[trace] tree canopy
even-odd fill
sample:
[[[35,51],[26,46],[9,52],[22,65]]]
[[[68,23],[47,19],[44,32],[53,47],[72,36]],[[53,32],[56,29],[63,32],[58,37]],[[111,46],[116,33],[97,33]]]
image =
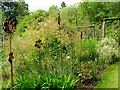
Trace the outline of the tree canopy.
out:
[[[8,17],[9,15],[14,19],[17,21],[16,19],[19,17],[20,19],[20,17],[28,14],[29,13],[28,8],[28,3],[27,5],[24,1],[20,2],[16,1],[13,2],[13,0],[8,0],[8,2],[6,2],[5,0],[1,2],[0,3],[2,6],[2,10],[4,13],[5,17]]]
[[[61,4],[61,8],[67,7],[66,6],[65,2],[62,2]]]

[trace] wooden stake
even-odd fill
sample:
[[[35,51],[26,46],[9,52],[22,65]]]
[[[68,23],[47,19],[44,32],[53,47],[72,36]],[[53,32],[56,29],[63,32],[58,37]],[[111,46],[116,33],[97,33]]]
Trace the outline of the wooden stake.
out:
[[[80,56],[82,56],[82,30],[80,33]],[[80,75],[81,73],[81,57],[80,59]]]
[[[96,38],[96,34],[95,27],[93,28],[94,30],[94,38]]]
[[[119,25],[118,29],[119,27],[118,34],[119,34],[118,38],[119,44],[118,44],[120,47],[120,18],[118,21]]]
[[[11,89],[13,90],[14,84],[13,73],[13,66],[14,65],[10,64],[11,68]]]
[[[76,31],[78,31],[78,16],[76,16]]]
[[[58,28],[60,35],[60,41],[61,39],[61,32],[60,28],[61,22],[60,11],[58,14]],[[61,41],[60,44],[60,58],[61,68],[63,71],[62,64],[62,52]]]
[[[12,63],[10,63],[10,67],[11,75],[11,89],[13,90],[14,83],[13,74],[13,67]],[[10,33],[10,55],[12,52],[12,33]],[[11,62],[13,62],[13,55],[12,55],[8,57],[10,58],[8,59],[11,59]],[[10,62],[10,61],[9,60],[9,62]]]
[[[104,39],[105,35],[105,21],[103,21],[103,29],[102,36]]]

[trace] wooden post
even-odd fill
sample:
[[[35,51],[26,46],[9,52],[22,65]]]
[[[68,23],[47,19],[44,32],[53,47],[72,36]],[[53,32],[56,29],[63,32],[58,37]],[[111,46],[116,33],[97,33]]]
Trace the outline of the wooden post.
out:
[[[78,16],[76,16],[76,31],[78,31]]]
[[[82,34],[83,34],[81,30],[80,35],[80,56],[82,53]]]
[[[60,21],[61,22],[60,11],[58,14],[58,28],[60,31],[60,23],[61,25]]]
[[[102,36],[104,39],[105,35],[105,20],[103,20],[103,29]]]
[[[14,79],[13,74],[13,64],[9,64],[11,65],[11,89],[13,90],[14,84],[14,80],[13,77]]]
[[[93,27],[94,31],[94,38],[96,38],[96,35],[95,26]]]
[[[119,27],[118,34],[119,34],[118,39],[119,43],[118,41],[119,44],[118,44],[120,47],[120,18],[118,21],[119,25],[118,29]]]
[[[80,33],[80,56],[82,56],[82,30]],[[81,57],[80,59],[80,75],[81,73]]]
[[[10,33],[10,47],[9,60],[10,64],[11,76],[11,88],[12,90],[14,85],[13,74],[13,64],[12,64],[14,56],[13,58],[13,53],[11,56],[12,50],[12,33]],[[11,62],[10,60],[11,58]]]
[[[60,28],[61,22],[60,12],[59,10],[58,17],[58,28],[60,35],[60,41],[61,39],[61,32]],[[62,64],[62,51],[61,42],[60,45],[60,58],[61,68],[63,71]]]
[[[105,22],[109,20],[120,20],[120,18],[107,18],[103,19],[103,31],[102,36],[104,39],[105,35]]]

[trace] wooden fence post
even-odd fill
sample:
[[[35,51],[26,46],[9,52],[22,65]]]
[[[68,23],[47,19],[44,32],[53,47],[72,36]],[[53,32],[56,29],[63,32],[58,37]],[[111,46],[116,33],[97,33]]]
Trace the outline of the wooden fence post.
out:
[[[118,34],[118,39],[119,43],[118,41],[119,44],[118,44],[120,47],[120,18],[118,21],[119,25],[118,29],[119,27],[118,32],[119,36]]]
[[[104,39],[105,35],[105,20],[103,20],[103,29],[102,36]]]
[[[78,31],[78,16],[76,14],[76,31]]]
[[[58,13],[58,28],[60,35],[60,39],[61,41],[61,29],[60,31],[61,27],[60,29],[61,24],[61,20],[60,11]],[[62,64],[62,46],[60,41],[60,59],[61,68],[63,71]]]
[[[82,55],[82,30],[80,33],[80,58]],[[81,73],[81,57],[80,59],[80,75]]]
[[[61,23],[60,11],[58,13],[58,28],[60,31],[60,23],[61,25],[60,21]]]
[[[95,26],[93,27],[94,31],[94,38],[96,38],[96,35]]]

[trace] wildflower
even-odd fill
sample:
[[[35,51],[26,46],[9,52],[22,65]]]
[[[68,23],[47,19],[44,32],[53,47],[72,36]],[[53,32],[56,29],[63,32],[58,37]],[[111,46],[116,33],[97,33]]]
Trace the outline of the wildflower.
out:
[[[82,74],[77,75],[80,76],[82,76]]]
[[[40,48],[42,44],[42,39],[41,41],[40,39],[36,41],[35,46],[35,47]]]
[[[68,56],[67,55],[66,59],[70,59],[72,57]]]
[[[97,61],[97,58],[95,58],[95,61]]]
[[[106,63],[108,63],[112,61],[112,56],[117,56],[118,54],[118,48],[117,43],[114,39],[110,38],[106,38],[104,39],[100,42],[97,44],[97,52],[99,55],[98,61],[102,62],[103,61]]]

